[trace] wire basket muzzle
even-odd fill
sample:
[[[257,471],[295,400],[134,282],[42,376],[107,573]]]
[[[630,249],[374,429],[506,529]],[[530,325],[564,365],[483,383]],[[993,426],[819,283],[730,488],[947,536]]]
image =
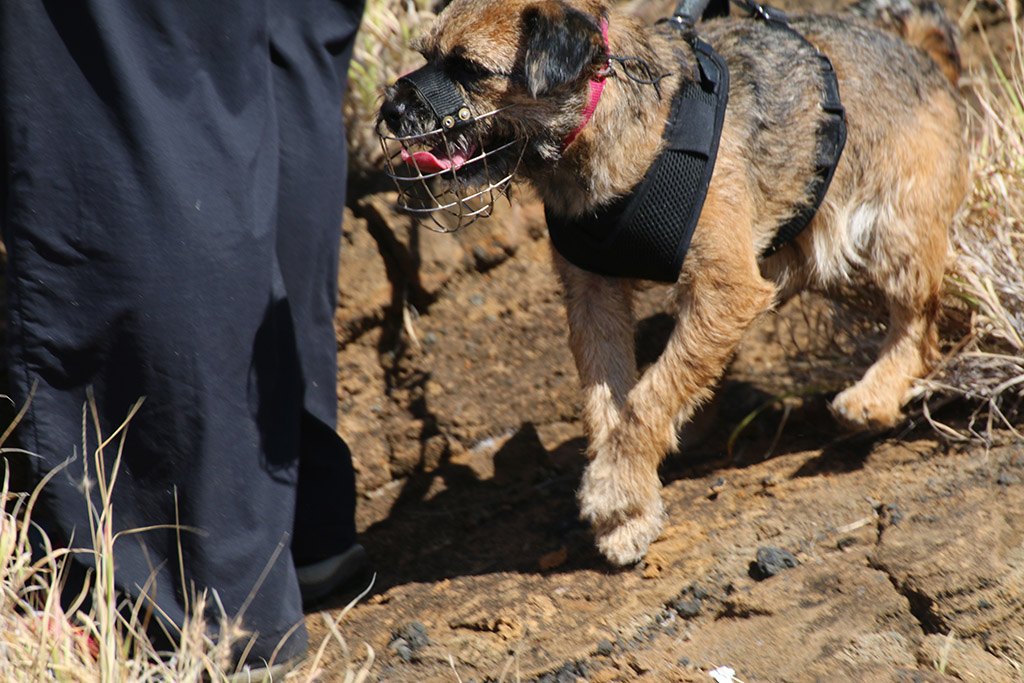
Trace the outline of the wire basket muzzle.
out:
[[[481,133],[489,118],[498,113],[500,108],[474,117],[454,82],[436,65],[429,64],[399,80],[412,87],[434,115],[436,128],[427,132],[408,136],[397,136],[386,133],[382,122],[378,123],[377,130],[386,162],[386,173],[397,185],[399,208],[411,214],[430,219],[429,226],[439,232],[452,232],[492,213],[496,200],[505,194],[526,146],[518,139],[488,144]],[[497,164],[494,156],[503,153],[507,157],[504,164]]]

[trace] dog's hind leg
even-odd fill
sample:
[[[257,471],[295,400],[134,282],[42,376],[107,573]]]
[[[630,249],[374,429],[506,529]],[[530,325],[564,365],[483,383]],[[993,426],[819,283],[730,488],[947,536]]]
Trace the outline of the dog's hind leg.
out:
[[[856,430],[878,430],[893,427],[902,419],[902,408],[913,381],[927,373],[938,359],[937,319],[940,307],[939,301],[946,256],[946,227],[951,216],[938,216],[934,207],[913,213],[906,206],[901,217],[897,214],[892,224],[877,232],[873,263],[868,272],[884,296],[889,313],[888,330],[878,358],[857,383],[838,394],[831,404],[832,412],[844,427]]]
[[[734,223],[735,213],[718,221],[706,207],[677,291],[677,322],[666,349],[627,395],[617,424],[611,434],[595,442],[579,494],[582,516],[591,522],[600,551],[615,564],[628,564],[640,560],[661,531],[663,512],[657,468],[663,457],[677,446],[677,429],[710,394],[747,327],[772,305],[776,289],[759,275],[748,225]]]
[[[859,382],[840,393],[832,402],[832,411],[840,422],[853,429],[885,429],[896,425],[902,418],[901,410],[913,381],[928,372],[938,358],[937,326],[942,282],[948,256],[948,229],[967,188],[966,154],[960,135],[956,105],[951,96],[940,90],[919,113],[914,134],[887,148],[889,164],[876,164],[879,175],[873,194],[886,210],[878,212],[880,219],[867,246],[866,273],[884,297],[889,311],[889,328],[879,357]]]
[[[846,427],[855,430],[876,430],[894,427],[902,418],[901,409],[913,380],[922,376],[929,370],[937,356],[936,320],[939,304],[936,296],[920,304],[909,305],[897,300],[889,300],[889,328],[878,359],[857,383],[838,394],[832,403],[831,408],[838,421]]]

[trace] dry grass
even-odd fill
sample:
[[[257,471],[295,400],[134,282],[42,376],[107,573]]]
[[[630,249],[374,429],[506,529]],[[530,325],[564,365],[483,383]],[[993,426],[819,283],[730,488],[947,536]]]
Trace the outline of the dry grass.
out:
[[[973,183],[971,193],[953,228],[954,263],[947,281],[952,313],[962,312],[965,329],[940,367],[920,387],[923,414],[939,432],[954,440],[991,439],[996,428],[1022,439],[1020,427],[1024,414],[1024,37],[1017,21],[1015,5],[1009,7],[1012,47],[1007,55],[990,44],[985,29],[978,27],[987,57],[985,68],[971,75],[970,81],[973,97],[970,120],[973,149]],[[953,427],[931,418],[930,404],[948,397],[968,398],[977,408],[964,425]]]
[[[188,610],[191,615],[179,633],[170,634],[179,645],[174,652],[158,652],[144,627],[154,607],[142,598],[131,602],[117,594],[113,576],[115,547],[126,535],[145,532],[145,528],[115,534],[111,496],[121,461],[124,437],[138,404],[112,435],[101,439],[97,416],[91,410],[83,415],[84,434],[91,425],[98,445],[84,461],[72,459],[46,477],[30,495],[11,491],[9,467],[4,466],[0,495],[0,681],[122,681],[129,683],[156,681],[226,681],[233,648],[246,646],[248,638],[239,618],[227,618],[213,593],[193,593]],[[62,469],[83,466],[82,488],[98,490],[100,505],[90,508],[91,549],[54,549],[42,533],[45,550],[41,558],[33,559],[30,543],[33,510],[42,490]],[[324,673],[322,663],[329,652],[340,663],[331,673],[332,679],[355,683],[367,680],[374,655],[368,648],[366,658],[353,668],[346,644],[337,627],[351,606],[328,619],[328,637],[313,650],[311,661],[289,680],[315,681]],[[74,597],[67,612],[60,605],[60,588],[72,555],[83,555],[95,567],[82,593]],[[0,455],[32,458],[32,455],[2,447],[13,428],[0,437]],[[222,616],[215,625],[202,617],[211,608]],[[112,458],[112,467],[104,468],[107,459]]]
[[[423,60],[409,48],[410,42],[434,16],[431,0],[368,0],[355,47],[349,73],[349,88],[344,107],[349,148],[350,171],[358,175],[370,175],[380,173],[384,163],[379,141],[373,129],[383,86],[392,83]]]

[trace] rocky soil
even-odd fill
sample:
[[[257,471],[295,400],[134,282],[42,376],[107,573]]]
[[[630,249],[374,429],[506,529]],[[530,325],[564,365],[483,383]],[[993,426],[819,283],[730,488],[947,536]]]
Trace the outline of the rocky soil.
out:
[[[828,399],[867,364],[864,355],[813,335],[825,308],[814,300],[795,303],[763,321],[748,338],[719,390],[719,397],[661,469],[669,523],[643,563],[624,570],[611,569],[594,550],[587,528],[578,521],[574,493],[584,462],[575,373],[565,340],[564,310],[551,268],[541,209],[524,191],[493,219],[451,235],[436,235],[392,213],[388,193],[363,191],[346,213],[338,323],[340,423],[357,458],[360,530],[378,576],[371,593],[346,616],[340,629],[355,652],[364,641],[375,650],[374,676],[383,681],[711,681],[707,671],[728,665],[740,681],[1024,681],[1024,445],[1004,431],[991,443],[951,445],[923,423],[919,410],[897,431],[876,437],[843,436],[825,408]],[[637,345],[642,364],[654,360],[673,321],[659,307],[664,293],[656,287],[642,295]],[[324,618],[341,611],[340,600],[307,617],[314,639],[325,633]],[[971,407],[953,404],[937,407],[936,419],[963,422]],[[328,660],[328,671],[342,671],[342,660]]]

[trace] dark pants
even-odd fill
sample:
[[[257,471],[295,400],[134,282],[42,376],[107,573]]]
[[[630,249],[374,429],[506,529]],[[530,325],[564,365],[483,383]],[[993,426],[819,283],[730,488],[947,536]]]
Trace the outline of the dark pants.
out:
[[[8,250],[9,339],[12,392],[19,404],[34,396],[19,434],[36,478],[72,458],[44,491],[37,517],[56,544],[90,544],[83,478],[97,479],[91,456],[100,438],[89,420],[83,454],[83,405],[94,399],[103,438],[112,434],[138,399],[145,400],[129,425],[114,494],[115,531],[178,523],[183,530],[159,529],[123,536],[116,544],[116,584],[130,598],[145,593],[171,621],[180,623],[190,592],[213,589],[230,617],[245,607],[244,624],[259,635],[252,658],[269,657],[280,638],[303,618],[293,564],[319,560],[348,548],[354,540],[352,467],[347,447],[336,435],[336,345],[333,325],[339,229],[346,177],[341,98],[362,0],[13,0],[0,2],[0,221]],[[287,658],[303,651],[307,635],[301,626],[279,655]],[[105,449],[109,470],[117,443]]]

